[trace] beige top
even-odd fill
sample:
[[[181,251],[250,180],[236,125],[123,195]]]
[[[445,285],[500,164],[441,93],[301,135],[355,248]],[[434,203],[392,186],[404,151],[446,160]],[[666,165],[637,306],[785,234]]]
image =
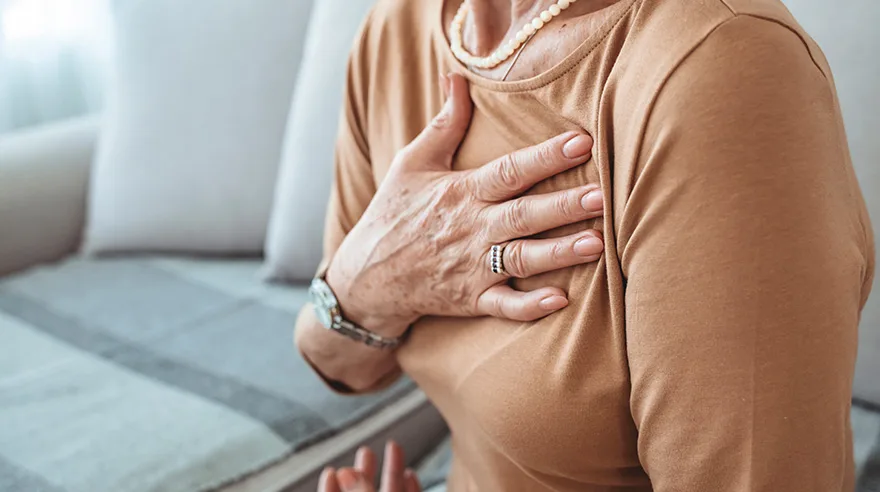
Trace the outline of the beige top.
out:
[[[400,367],[420,385],[446,418],[453,432],[454,462],[449,491],[566,491],[765,492],[853,491],[853,469],[849,409],[860,311],[868,294],[874,267],[872,231],[851,163],[831,73],[823,54],[778,0],[623,0],[613,7],[607,23],[551,70],[528,80],[501,83],[470,74],[450,54],[441,20],[443,0],[379,0],[354,48],[338,149],[335,187],[327,224],[326,253],[328,259],[363,212],[396,153],[422,130],[443,103],[437,75],[454,70],[468,75],[475,104],[474,118],[454,165],[460,169],[476,167],[506,153],[572,129],[583,128],[596,139],[593,161],[534,187],[535,194],[598,182],[606,192],[605,217],[553,231],[554,237],[590,227],[603,230],[607,249],[601,261],[512,283],[524,289],[555,285],[570,293],[571,306],[536,323],[486,319],[425,318],[413,326],[408,342],[397,352]]]

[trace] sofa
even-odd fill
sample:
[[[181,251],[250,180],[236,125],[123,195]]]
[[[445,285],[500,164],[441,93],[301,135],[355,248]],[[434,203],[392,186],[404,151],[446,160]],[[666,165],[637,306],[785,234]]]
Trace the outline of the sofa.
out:
[[[267,283],[266,260],[244,240],[228,241],[228,250],[207,250],[197,244],[201,233],[218,234],[217,245],[227,237],[216,232],[232,220],[223,216],[186,221],[174,215],[155,220],[160,205],[181,198],[173,193],[154,195],[153,206],[134,208],[129,186],[143,177],[135,175],[121,187],[112,182],[131,170],[112,167],[127,153],[174,170],[202,157],[192,150],[212,127],[185,135],[194,143],[163,150],[162,161],[153,154],[166,143],[152,136],[133,149],[121,148],[144,135],[160,135],[169,128],[140,129],[167,100],[132,110],[125,91],[112,95],[105,115],[85,117],[0,137],[0,491],[314,491],[322,466],[351,464],[356,447],[364,443],[378,450],[387,438],[398,440],[428,486],[442,481],[450,456],[448,433],[441,417],[411,381],[403,380],[376,395],[345,397],[329,391],[292,348],[292,328],[297,311],[306,302],[307,276],[316,265],[316,233],[307,234],[326,197],[331,155],[317,155],[324,168],[280,171],[279,180],[310,178],[311,185],[300,193],[279,193],[281,201],[301,211],[294,237],[310,241],[299,248],[279,248],[296,253],[295,266]],[[848,58],[853,44],[877,37],[854,0],[845,8],[802,0],[786,2],[824,47],[835,70],[857,167],[871,212],[880,213],[876,131],[880,107],[872,89],[880,80],[877,66]],[[852,418],[860,492],[880,491],[880,298],[875,294],[864,314]],[[277,134],[278,155],[267,154],[269,160],[327,145],[335,122],[304,118],[308,111],[326,112],[321,98],[301,89],[335,93],[322,82],[291,75],[277,81],[279,98],[293,99],[291,114],[263,114],[261,136]],[[123,88],[141,97],[154,88],[138,86],[161,47],[137,45],[155,34],[120,41],[123,49],[148,58],[143,62],[122,64],[137,77]],[[343,12],[364,12],[371,1],[323,0],[323,10],[302,12],[314,24],[331,15],[337,22]],[[340,54],[333,70],[324,66],[330,39],[302,46],[302,65],[316,62],[338,79],[345,62]],[[133,32],[140,32],[142,19],[162,20],[161,12],[121,12]],[[135,240],[165,240],[163,227],[177,220],[173,247],[153,244],[139,251]],[[186,122],[188,99],[175,92],[175,117],[163,120],[168,127]],[[297,0],[260,0],[271,17],[271,7],[306,8],[310,3]],[[151,227],[133,239],[112,227],[131,222]],[[176,0],[159,0],[124,6],[130,9],[174,5]],[[278,222],[291,228],[289,217],[275,222],[267,216],[253,228],[259,232]],[[362,13],[354,13],[348,36],[352,36]],[[94,199],[103,188],[117,194],[107,199]],[[204,201],[179,207],[182,216]],[[146,86],[169,82],[164,75]],[[249,151],[242,160],[265,155]],[[211,113],[218,122],[229,115]],[[328,36],[343,38],[337,28]],[[207,103],[199,111],[214,111]]]
[[[341,101],[347,50],[371,1],[326,1],[317,9],[305,0],[260,0],[240,2],[158,0],[114,3],[114,56],[105,110],[100,114],[0,136],[0,491],[314,491],[323,466],[351,464],[356,447],[366,443],[378,451],[389,438],[400,442],[413,466],[448,435],[442,418],[413,383],[405,379],[377,394],[353,398],[332,393],[295,351],[292,331],[298,311],[306,303],[308,279],[316,269],[321,247],[320,219],[329,193],[336,110]],[[278,219],[286,229],[302,217],[304,223],[278,249],[302,254],[270,268],[264,250],[278,169],[291,140],[315,153],[304,163],[312,167],[300,197],[312,192],[309,204],[294,204],[293,218]],[[295,121],[311,112],[324,115],[321,146],[300,134],[322,127],[313,120],[307,128]],[[310,95],[328,84],[338,87],[323,100]],[[317,24],[347,18],[331,33]],[[321,39],[329,34],[335,37],[335,45]]]
[[[317,475],[325,465],[351,463],[355,447],[365,443],[379,450],[387,438],[399,441],[413,462],[428,453],[447,433],[442,420],[420,391],[406,380],[377,395],[352,398],[332,394],[295,353],[292,342],[293,321],[306,299],[307,284],[273,285],[260,280],[260,258],[226,258],[144,255],[91,258],[76,255],[84,219],[89,168],[99,123],[90,117],[0,139],[0,367],[0,491],[27,492],[39,490],[140,491],[148,490],[315,491]]]

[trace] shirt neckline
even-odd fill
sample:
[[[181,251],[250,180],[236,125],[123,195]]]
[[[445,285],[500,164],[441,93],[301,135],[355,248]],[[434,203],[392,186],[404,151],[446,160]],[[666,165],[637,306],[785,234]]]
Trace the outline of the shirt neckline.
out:
[[[451,50],[443,21],[444,13],[447,1],[459,1],[457,0],[441,0],[437,2],[439,8],[434,17],[434,37],[439,49],[455,72],[464,75],[472,84],[491,90],[501,92],[521,92],[533,90],[545,86],[565,74],[590,55],[608,35],[611,31],[630,11],[639,0],[623,0],[618,4],[606,8],[617,10],[603,22],[599,28],[588,36],[570,53],[550,69],[530,78],[514,81],[500,81],[483,76],[471,71],[455,57]]]

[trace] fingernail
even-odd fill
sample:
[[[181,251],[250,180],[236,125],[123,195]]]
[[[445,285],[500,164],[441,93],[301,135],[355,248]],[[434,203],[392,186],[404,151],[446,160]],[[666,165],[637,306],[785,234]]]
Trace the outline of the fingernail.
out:
[[[603,193],[601,189],[597,189],[589,192],[583,196],[581,200],[581,204],[583,209],[590,212],[602,210],[604,205],[603,198]]]
[[[568,158],[575,158],[582,157],[588,154],[591,150],[593,141],[588,135],[580,134],[567,141],[564,145],[562,150],[564,155]]]
[[[328,485],[329,481],[335,472],[335,469],[331,467],[325,467],[322,472],[319,479],[319,490],[324,490]]]
[[[568,302],[566,298],[558,295],[554,295],[545,298],[539,301],[539,306],[544,309],[548,311],[555,311],[561,309],[566,306]]]
[[[604,247],[603,242],[595,236],[589,235],[578,240],[574,245],[574,252],[579,256],[592,256],[600,253]]]
[[[358,486],[360,478],[351,470],[346,468],[338,471],[336,476],[339,483],[342,488],[348,490]]]

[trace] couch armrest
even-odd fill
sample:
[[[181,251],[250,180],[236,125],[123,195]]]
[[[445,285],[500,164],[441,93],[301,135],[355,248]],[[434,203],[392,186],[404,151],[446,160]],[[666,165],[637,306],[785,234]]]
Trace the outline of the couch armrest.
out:
[[[0,276],[40,263],[57,260],[75,251],[78,247],[84,224],[89,173],[99,125],[98,117],[85,117],[34,129],[0,136]]]

